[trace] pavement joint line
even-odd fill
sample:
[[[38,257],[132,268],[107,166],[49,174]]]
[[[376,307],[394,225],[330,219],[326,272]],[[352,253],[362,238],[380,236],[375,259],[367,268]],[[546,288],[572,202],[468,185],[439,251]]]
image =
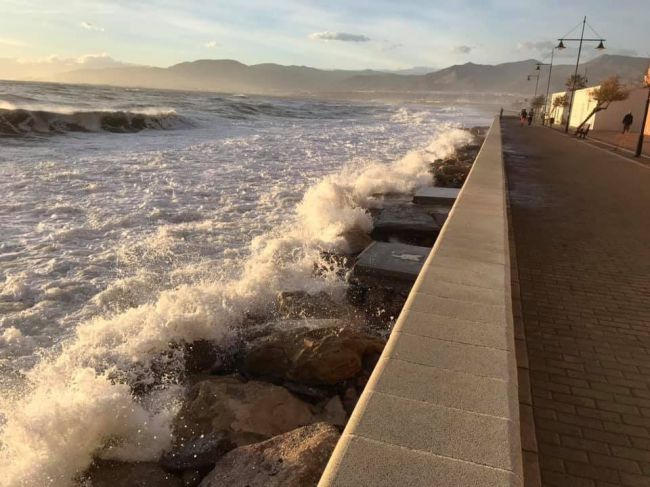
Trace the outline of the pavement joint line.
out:
[[[372,385],[370,390],[373,394],[395,398],[419,404],[424,404],[435,408],[456,411],[466,413],[472,415],[500,420],[506,423],[516,426],[518,424],[509,419],[504,417],[491,415],[491,414],[477,412],[455,407],[448,406],[437,403],[410,398],[373,389],[374,385]],[[370,397],[368,401],[373,400]],[[366,403],[366,409],[369,407]]]
[[[488,289],[493,290],[495,287],[487,284],[483,285],[467,282],[460,282],[457,280],[451,280],[447,279],[443,276],[436,276],[436,280],[451,284],[455,284],[482,289]],[[425,272],[436,270],[437,268],[441,268],[446,271],[453,270],[458,270],[458,267],[450,266],[445,266],[438,263],[434,265],[427,266],[425,261],[423,270],[420,274],[421,277]],[[419,275],[416,283],[417,284],[419,280]],[[448,272],[443,275],[449,275]]]
[[[477,301],[473,299],[466,299],[447,296],[441,295],[434,292],[428,292],[422,290],[421,286],[419,286],[415,291],[416,294],[419,294],[432,297],[432,298],[443,299],[451,301],[457,301],[463,303],[478,305],[482,306],[500,308],[504,307],[500,304],[487,303],[482,301]],[[464,318],[459,318],[468,321],[474,321]],[[485,323],[481,321],[480,323]]]
[[[421,338],[426,338],[431,340],[435,340],[448,343],[456,343],[483,349],[494,350],[506,352],[511,352],[512,350],[493,347],[489,346],[470,343],[456,340],[440,338],[436,337],[432,337],[415,333],[401,331],[401,327],[400,329],[395,329],[394,332],[395,333]],[[431,315],[432,313],[418,312],[422,314]],[[476,323],[478,322],[469,321],[472,323]],[[471,375],[477,375],[476,373]]]
[[[451,369],[444,367],[435,366],[428,364],[422,364],[411,360],[407,360],[400,358],[388,356],[389,357],[380,358],[379,361],[397,361],[430,368],[454,373],[461,374],[472,377],[483,379],[488,379],[504,383],[510,382],[501,378],[482,375],[474,374],[470,372],[463,371],[455,369]]]
[[[396,448],[422,455],[445,459],[454,462],[476,466],[500,472],[511,474],[518,478],[520,478],[514,471],[489,465],[451,457],[417,449],[411,448],[401,445],[390,443],[356,434],[350,433],[344,433],[343,436],[347,436],[352,439],[355,438],[359,438],[369,442]]]

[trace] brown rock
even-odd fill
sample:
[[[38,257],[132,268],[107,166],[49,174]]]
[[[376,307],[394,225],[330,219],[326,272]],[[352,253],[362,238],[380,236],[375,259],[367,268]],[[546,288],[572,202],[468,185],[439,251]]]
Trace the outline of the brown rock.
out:
[[[158,464],[146,462],[131,463],[114,461],[108,461],[98,460],[94,464],[87,472],[83,479],[90,481],[90,485],[94,487],[182,487],[183,483],[180,478],[172,474],[165,472]]]
[[[337,428],[325,423],[319,423],[300,428],[263,442],[238,448],[230,452],[220,459],[214,469],[201,483],[199,487],[245,486],[250,487],[305,487],[316,486],[340,435]]]
[[[316,417],[309,405],[294,396],[284,388],[264,382],[252,381],[244,382],[233,376],[220,376],[200,381],[190,388],[187,400],[177,415],[174,426],[176,440],[182,442],[213,433],[223,433],[238,446],[266,439],[316,421]]]
[[[340,327],[331,327],[311,330],[301,330],[294,332],[278,333],[254,343],[245,355],[241,371],[252,376],[261,376],[273,379],[286,380],[311,385],[334,385],[353,378],[362,371],[364,355],[381,353],[384,343],[379,339],[348,328]]]

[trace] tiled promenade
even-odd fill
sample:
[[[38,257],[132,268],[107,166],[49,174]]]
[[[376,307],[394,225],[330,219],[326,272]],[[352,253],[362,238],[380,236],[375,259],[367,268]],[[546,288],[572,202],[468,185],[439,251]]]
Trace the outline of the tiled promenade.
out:
[[[505,160],[511,210],[511,221],[518,271],[522,319],[526,337],[532,394],[532,408],[543,485],[580,487],[613,486],[650,486],[650,170],[552,130],[540,127],[520,127],[512,119],[504,119],[503,126]]]

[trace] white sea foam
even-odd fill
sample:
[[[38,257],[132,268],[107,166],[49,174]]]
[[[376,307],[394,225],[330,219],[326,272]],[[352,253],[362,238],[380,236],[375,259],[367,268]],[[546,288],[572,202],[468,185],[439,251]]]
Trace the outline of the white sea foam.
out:
[[[189,343],[201,339],[225,342],[247,314],[261,312],[271,305],[278,291],[299,289],[314,292],[340,293],[345,285],[334,271],[314,277],[313,268],[323,250],[346,251],[345,233],[353,229],[370,232],[372,223],[365,207],[373,193],[408,192],[430,181],[427,164],[435,158],[446,156],[456,146],[469,140],[467,131],[449,129],[438,134],[426,149],[413,151],[392,164],[372,163],[347,168],[324,179],[306,192],[294,219],[273,232],[254,238],[240,278],[231,281],[185,285],[163,292],[155,302],[140,304],[136,295],[149,282],[147,277],[117,282],[93,299],[100,304],[126,299],[136,306],[116,315],[95,318],[78,326],[73,337],[63,344],[61,351],[45,359],[27,374],[28,392],[16,401],[1,405],[7,421],[3,433],[4,450],[0,465],[6,485],[64,485],[89,464],[93,455],[132,460],[154,460],[169,443],[170,421],[177,406],[180,388],[167,386],[156,389],[156,393],[164,396],[148,402],[133,398],[128,384],[151,384],[159,381],[152,373],[152,362],[164,360],[166,370],[173,371],[182,367],[182,353],[163,354],[175,343]],[[14,280],[4,286],[19,298],[30,293],[27,286]],[[22,334],[11,327],[1,337],[6,342],[19,341]]]

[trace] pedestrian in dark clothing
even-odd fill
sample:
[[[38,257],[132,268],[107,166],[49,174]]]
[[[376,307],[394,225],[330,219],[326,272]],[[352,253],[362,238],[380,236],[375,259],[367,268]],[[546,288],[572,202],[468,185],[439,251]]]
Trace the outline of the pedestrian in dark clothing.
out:
[[[528,114],[527,121],[528,119],[528,125],[530,126],[532,123],[534,116],[534,112],[532,108]]]
[[[503,116],[503,111],[504,111],[502,107],[500,109],[499,115],[499,119],[501,120]]]
[[[621,133],[625,133],[630,131],[630,128],[633,122],[633,116],[631,112],[628,112],[624,117],[622,120],[623,128],[623,132]]]
[[[526,110],[525,108],[521,110],[520,115],[520,124],[522,127],[525,123],[527,119],[528,115]]]

